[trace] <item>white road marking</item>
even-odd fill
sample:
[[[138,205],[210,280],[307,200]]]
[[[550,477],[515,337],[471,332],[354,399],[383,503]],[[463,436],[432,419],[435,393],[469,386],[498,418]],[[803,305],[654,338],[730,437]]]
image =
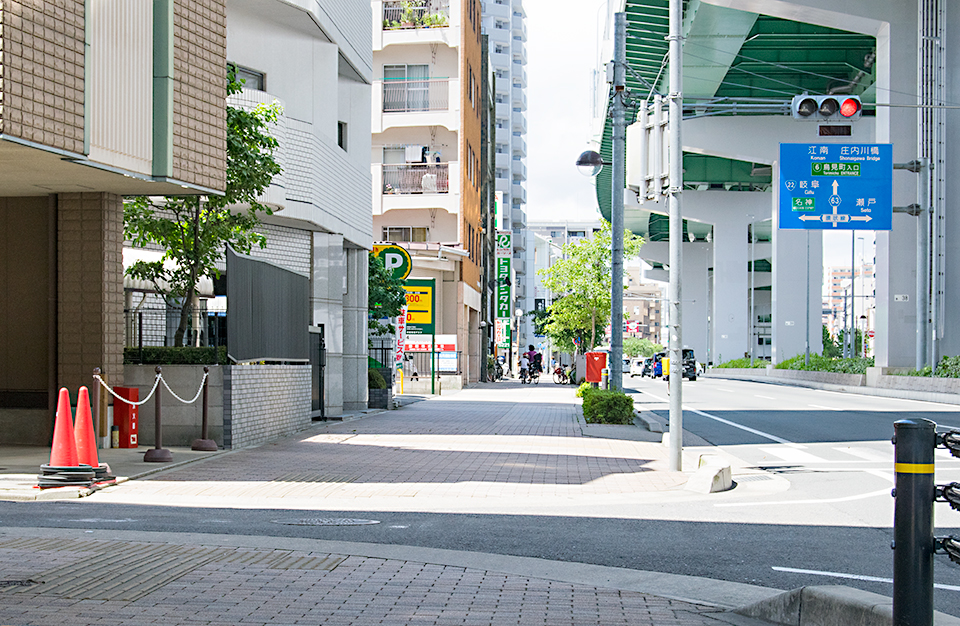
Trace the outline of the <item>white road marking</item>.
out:
[[[780,572],[815,575],[870,582],[878,582],[892,584],[894,579],[833,572],[772,566],[772,570]],[[952,591],[960,591],[960,586],[940,584],[935,583],[933,588]]]
[[[885,455],[869,448],[851,447],[835,447],[834,450],[857,457],[864,460],[872,462],[893,462],[892,447],[891,445],[891,454]]]
[[[755,394],[755,397],[765,399],[771,400],[775,400],[775,398],[768,396],[757,394]]]
[[[727,389],[721,388],[717,388],[718,391],[721,391],[731,393],[735,393],[735,391]]]
[[[844,409],[814,404],[809,404],[808,406],[821,409],[833,411],[844,411]]]
[[[822,458],[801,450],[790,447],[759,447],[759,450],[788,462],[793,463],[817,463],[828,462]]]
[[[725,503],[718,503],[713,506],[720,508],[736,507],[757,506],[775,505],[779,506],[784,505],[809,504],[824,504],[846,502],[861,500],[883,495],[890,496],[890,488],[884,489],[857,495],[838,498],[785,501],[755,502]]]
[[[804,448],[805,446],[801,445],[765,432],[712,415],[699,410],[684,406],[682,409],[725,424],[757,435],[775,442],[798,448]],[[667,402],[667,399],[662,398],[646,391],[643,392],[661,402]]]

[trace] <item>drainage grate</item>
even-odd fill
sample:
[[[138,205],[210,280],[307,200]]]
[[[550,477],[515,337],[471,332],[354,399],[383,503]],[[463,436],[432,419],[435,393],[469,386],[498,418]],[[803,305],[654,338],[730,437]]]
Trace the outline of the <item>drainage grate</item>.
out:
[[[766,474],[757,474],[753,475],[750,475],[734,477],[736,482],[753,482],[771,480],[774,478]]]
[[[24,580],[0,580],[0,588],[15,587],[26,587],[34,585],[39,583],[39,581],[29,579]]]
[[[309,518],[305,519],[273,520],[273,523],[286,525],[305,526],[348,526],[371,525],[379,524],[380,522],[376,520],[355,519],[347,518]]]

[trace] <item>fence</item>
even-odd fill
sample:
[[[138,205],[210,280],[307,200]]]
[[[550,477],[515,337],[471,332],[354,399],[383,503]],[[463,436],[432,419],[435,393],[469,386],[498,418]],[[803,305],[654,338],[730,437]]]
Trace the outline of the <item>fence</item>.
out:
[[[174,307],[166,308],[142,308],[125,310],[125,347],[134,347],[171,346],[175,345],[175,335],[180,323],[181,309]],[[183,346],[216,347],[226,344],[226,314],[222,312],[209,312],[202,306],[194,309],[189,318],[183,341]]]
[[[398,79],[386,78],[383,84],[383,113],[448,110],[449,105],[449,79]]]
[[[396,194],[449,193],[449,163],[439,164],[383,165],[383,188],[385,194]]]

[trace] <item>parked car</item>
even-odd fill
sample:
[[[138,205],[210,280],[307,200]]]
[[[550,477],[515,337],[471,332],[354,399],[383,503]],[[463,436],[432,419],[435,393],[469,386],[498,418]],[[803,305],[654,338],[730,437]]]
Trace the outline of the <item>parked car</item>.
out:
[[[621,373],[625,374],[629,374],[631,369],[631,359],[628,357],[624,357],[622,366]]]
[[[631,378],[637,376],[644,376],[644,368],[646,361],[646,359],[642,357],[638,357],[631,360],[629,372]]]
[[[682,377],[690,380],[691,381],[696,381],[698,374],[698,366],[693,349],[686,348],[682,350]],[[663,358],[669,358],[668,353],[661,353],[656,356]],[[671,363],[670,369],[673,370],[673,364]],[[664,377],[669,379],[669,375]]]

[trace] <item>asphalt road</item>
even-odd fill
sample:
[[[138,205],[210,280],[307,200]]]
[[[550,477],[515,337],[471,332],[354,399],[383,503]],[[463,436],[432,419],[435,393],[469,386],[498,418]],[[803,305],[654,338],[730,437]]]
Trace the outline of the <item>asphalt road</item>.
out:
[[[593,515],[486,515],[377,511],[332,511],[314,512],[252,509],[222,509],[98,503],[95,497],[76,502],[0,503],[0,526],[32,526],[304,537],[408,545],[537,557],[705,577],[789,589],[805,585],[843,584],[890,596],[893,586],[870,578],[892,578],[892,447],[889,440],[896,418],[926,416],[942,425],[960,426],[960,413],[952,406],[845,395],[773,385],[702,378],[684,386],[684,429],[708,441],[743,468],[756,468],[758,482],[743,485],[712,502],[663,499],[616,506]],[[960,617],[960,567],[939,556],[935,568],[937,609]],[[667,417],[666,390],[663,382],[625,378],[642,407]],[[277,522],[309,516],[372,519],[381,523],[368,526],[292,526]],[[938,534],[960,533],[960,514],[938,504]],[[960,463],[938,453],[938,483],[960,478]]]

